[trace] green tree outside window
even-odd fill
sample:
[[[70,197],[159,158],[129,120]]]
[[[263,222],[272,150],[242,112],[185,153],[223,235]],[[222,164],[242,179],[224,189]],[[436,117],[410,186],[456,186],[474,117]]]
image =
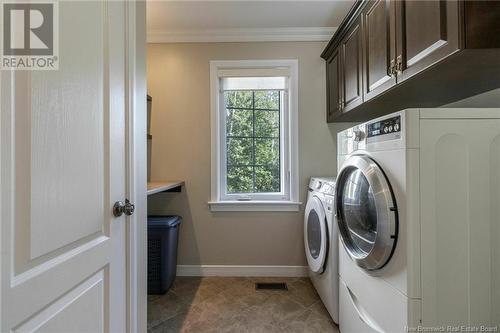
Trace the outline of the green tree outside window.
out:
[[[227,162],[227,192],[231,194],[240,193],[275,193],[281,191],[280,144],[280,116],[281,98],[279,90],[269,90],[259,91],[228,91],[224,92],[226,112],[226,140]]]

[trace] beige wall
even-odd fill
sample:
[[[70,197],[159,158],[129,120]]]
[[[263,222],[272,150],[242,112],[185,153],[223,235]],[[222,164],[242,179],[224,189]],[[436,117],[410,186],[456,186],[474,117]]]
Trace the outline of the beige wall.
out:
[[[303,246],[303,211],[296,213],[273,212],[269,213],[229,212],[211,213],[207,205],[210,198],[210,121],[209,60],[276,59],[299,59],[299,148],[300,170],[300,200],[305,203],[307,193],[306,188],[310,175],[334,175],[336,171],[336,132],[347,125],[327,125],[325,119],[325,63],[319,56],[325,45],[320,42],[274,43],[201,43],[179,44],[149,44],[148,49],[148,93],[153,97],[152,126],[153,143],[152,180],[181,179],[187,181],[184,193],[164,193],[149,198],[150,213],[179,214],[184,218],[179,241],[179,264],[191,265],[202,264],[247,265],[306,265]]]

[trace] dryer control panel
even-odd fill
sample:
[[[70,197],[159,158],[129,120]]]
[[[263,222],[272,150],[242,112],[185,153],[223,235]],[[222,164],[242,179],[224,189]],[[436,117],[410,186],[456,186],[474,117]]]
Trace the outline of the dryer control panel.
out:
[[[367,139],[367,143],[377,142],[390,140],[397,139],[401,139],[401,116],[399,115],[394,117],[384,119],[370,123],[366,124]]]
[[[338,159],[337,162],[340,167],[345,160],[345,157],[354,153],[359,153],[399,149],[403,149],[407,147],[407,138],[408,134],[407,129],[408,117],[413,117],[417,122],[418,118],[418,112],[414,112],[410,114],[404,110],[363,123],[338,133],[337,148]]]
[[[392,133],[401,132],[401,116],[397,116],[388,119],[384,119],[373,123],[369,123],[367,126],[367,137],[372,137]]]

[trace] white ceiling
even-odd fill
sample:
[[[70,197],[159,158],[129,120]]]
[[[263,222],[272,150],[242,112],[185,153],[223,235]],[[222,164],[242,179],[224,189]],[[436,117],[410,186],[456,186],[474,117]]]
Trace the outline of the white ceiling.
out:
[[[354,0],[333,1],[207,1],[157,1],[147,0],[147,18],[148,34],[166,34],[170,35],[187,34],[193,35],[197,32],[218,31],[217,34],[224,34],[230,31],[279,31],[281,32],[300,28],[304,31],[316,31],[320,29],[329,28],[330,32],[339,25],[354,2]]]

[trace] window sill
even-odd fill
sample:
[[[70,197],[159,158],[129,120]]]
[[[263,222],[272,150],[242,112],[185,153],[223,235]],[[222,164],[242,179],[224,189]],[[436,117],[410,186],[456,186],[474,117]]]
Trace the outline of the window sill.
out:
[[[283,201],[212,201],[208,202],[211,212],[225,212],[239,211],[258,212],[271,212],[275,211],[290,212],[298,212],[302,203],[301,202]]]

